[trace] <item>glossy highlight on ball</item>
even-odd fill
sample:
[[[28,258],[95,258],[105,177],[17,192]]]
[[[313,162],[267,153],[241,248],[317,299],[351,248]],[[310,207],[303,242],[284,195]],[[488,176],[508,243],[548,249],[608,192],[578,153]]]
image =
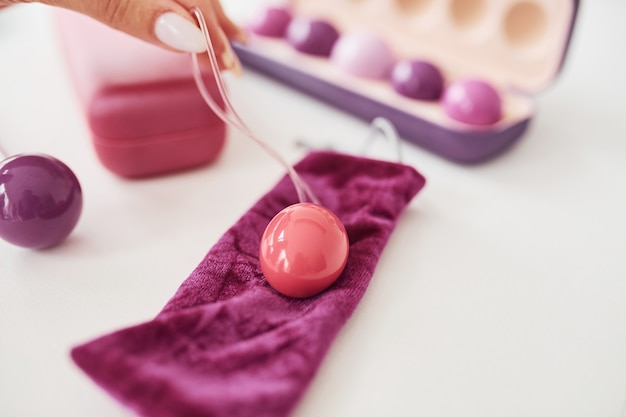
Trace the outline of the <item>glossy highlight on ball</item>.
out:
[[[0,237],[15,245],[35,249],[41,249],[59,244],[71,233],[78,221],[82,210],[83,200],[81,187],[74,173],[64,164],[51,156],[37,154],[35,155],[19,155],[8,158],[0,162]]]
[[[321,56],[328,56],[340,35],[336,28],[328,22],[321,20],[298,18],[294,18],[287,29],[286,36],[287,40],[294,49],[306,54]]]
[[[431,63],[423,60],[401,60],[394,66],[391,77],[391,82],[396,92],[404,96],[415,99],[424,100],[438,100],[442,93],[444,85],[444,78],[438,67]]]
[[[340,37],[335,44],[331,52],[330,61],[339,68],[349,74],[359,77],[374,79],[386,79],[390,74],[396,59],[392,49],[383,38],[373,33],[367,32],[356,32],[344,34]]]
[[[499,93],[491,84],[479,79],[463,79],[451,83],[446,89],[442,98],[442,104],[447,115],[453,119],[470,125],[481,126],[486,126],[494,124],[502,118],[503,112],[503,107],[502,100]]]
[[[275,37],[283,37],[291,21],[292,16],[288,8],[275,6],[276,7],[269,7],[262,10],[256,15],[254,21],[251,23],[250,28],[252,32],[262,36]]]
[[[346,266],[349,249],[348,235],[342,223],[331,211],[320,205],[309,203],[298,203],[284,209],[271,220],[261,238],[259,255],[262,271],[269,284],[277,291],[286,296],[300,298],[313,296],[326,289],[336,281]]]

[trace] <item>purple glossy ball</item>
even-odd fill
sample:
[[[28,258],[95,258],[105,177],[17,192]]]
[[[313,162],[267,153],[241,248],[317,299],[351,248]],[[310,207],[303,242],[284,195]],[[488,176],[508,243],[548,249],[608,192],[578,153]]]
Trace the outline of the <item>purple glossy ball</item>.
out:
[[[292,21],[288,27],[286,36],[288,41],[293,48],[303,53],[320,56],[329,56],[333,46],[339,37],[339,32],[330,23],[320,20],[312,20],[301,18],[297,18]]]
[[[250,25],[250,30],[255,34],[268,37],[284,37],[288,26],[290,24],[292,17],[291,13],[286,7],[268,7],[260,11],[255,17]]]
[[[0,162],[0,237],[13,244],[28,248],[39,249],[53,246],[60,243],[71,233],[78,221],[82,210],[83,199],[80,185],[75,175],[67,166],[55,158],[45,155],[17,155]]]
[[[415,99],[424,100],[436,100],[440,98],[443,90],[444,80],[440,70],[434,65],[428,62],[419,60],[405,60],[397,63],[392,70],[391,82],[396,92],[404,96]]]
[[[502,102],[499,94],[494,87],[485,81],[474,79],[465,79],[453,83],[448,86],[442,97],[442,104],[447,115],[453,119],[468,124],[480,126],[492,125],[500,120],[502,116]]]

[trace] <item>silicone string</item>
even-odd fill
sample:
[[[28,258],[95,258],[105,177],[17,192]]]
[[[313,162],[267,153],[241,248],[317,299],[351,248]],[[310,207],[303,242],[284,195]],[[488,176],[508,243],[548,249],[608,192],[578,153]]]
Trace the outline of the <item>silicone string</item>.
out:
[[[395,152],[395,161],[401,163],[402,159],[401,144],[399,136],[395,127],[389,120],[383,117],[377,117],[371,122],[369,131],[359,155],[365,156],[373,141],[382,136],[382,138],[387,139]],[[318,148],[305,139],[301,138],[295,138],[295,146],[309,150],[314,150],[327,149],[332,150],[333,146],[327,145]]]
[[[215,101],[207,89],[202,76],[202,72],[199,64],[197,54],[192,54],[193,72],[195,82],[202,97],[211,110],[226,123],[238,129],[250,139],[256,143],[268,154],[284,166],[296,190],[299,202],[304,202],[308,200],[316,204],[321,204],[310,188],[289,163],[273,148],[266,142],[257,137],[245,123],[236,111],[228,95],[224,81],[219,70],[219,66],[205,19],[198,7],[192,7],[191,11],[197,19],[204,36],[207,49],[207,53],[213,69],[212,73],[216,82],[219,93],[224,105],[224,109],[219,105]]]
[[[371,127],[370,132],[364,146],[363,154],[365,154],[367,150],[371,145],[371,144],[380,134],[391,143],[390,144],[394,149],[396,154],[397,162],[402,162],[402,155],[399,136],[395,127],[388,119],[381,117],[377,117],[371,122],[370,127]]]

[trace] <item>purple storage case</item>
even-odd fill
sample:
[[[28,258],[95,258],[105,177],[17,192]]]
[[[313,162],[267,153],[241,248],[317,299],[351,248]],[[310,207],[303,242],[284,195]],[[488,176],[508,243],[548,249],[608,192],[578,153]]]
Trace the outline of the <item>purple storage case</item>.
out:
[[[423,102],[399,96],[385,80],[365,80],[340,73],[328,59],[301,54],[291,48],[283,38],[253,36],[249,45],[235,45],[235,50],[244,64],[368,121],[376,117],[384,117],[390,120],[404,139],[451,160],[462,163],[476,163],[485,161],[503,152],[522,136],[533,115],[533,94],[547,87],[561,70],[569,44],[580,0],[525,2],[510,0],[494,3],[482,3],[455,1],[405,2],[386,2],[379,0],[368,2],[337,2],[330,0],[292,0],[286,3],[293,16],[322,19],[332,23],[342,33],[361,31],[374,32],[385,39],[396,51],[399,59],[425,59],[439,65],[448,83],[464,77],[481,78],[496,85],[503,96],[504,114],[500,121],[490,126],[470,126],[453,120],[445,115],[439,102]]]

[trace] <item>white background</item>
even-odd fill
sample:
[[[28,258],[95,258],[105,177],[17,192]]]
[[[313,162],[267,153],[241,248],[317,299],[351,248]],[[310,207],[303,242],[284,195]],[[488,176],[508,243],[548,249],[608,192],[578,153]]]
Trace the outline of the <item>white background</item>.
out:
[[[626,390],[626,81],[626,23],[626,2],[620,0],[584,1],[566,66],[554,86],[537,98],[537,114],[525,138],[503,157],[476,167],[458,166],[408,144],[404,148],[405,160],[425,174],[429,183],[402,218],[383,255],[368,292],[338,338],[294,415],[298,417],[399,416],[458,417],[622,417]],[[0,13],[0,144],[6,153],[41,152],[53,154],[74,169],[86,194],[83,215],[70,240],[49,251],[29,251],[0,242],[0,416],[122,417],[132,415],[93,384],[68,360],[70,347],[113,330],[152,318],[215,242],[282,174],[282,168],[240,135],[231,132],[226,150],[216,164],[194,171],[145,181],[124,181],[107,172],[97,161],[65,68],[48,8],[28,4]],[[366,124],[248,70],[243,78],[231,81],[232,97],[246,119],[293,163],[304,155],[294,144],[295,137],[349,152],[359,149],[367,132]],[[251,2],[239,2],[243,10]]]

